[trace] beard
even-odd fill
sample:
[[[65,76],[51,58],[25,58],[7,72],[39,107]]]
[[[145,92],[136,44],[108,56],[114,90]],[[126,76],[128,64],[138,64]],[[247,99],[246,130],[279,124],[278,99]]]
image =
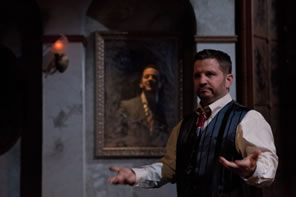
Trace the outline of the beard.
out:
[[[204,88],[199,88],[196,93],[200,100],[202,105],[205,106],[203,105],[208,105],[213,102],[214,97],[214,93],[213,89],[206,87],[202,87]]]
[[[213,96],[213,89],[208,87],[202,87],[204,88],[199,88],[197,91],[197,95],[201,98],[207,98]]]

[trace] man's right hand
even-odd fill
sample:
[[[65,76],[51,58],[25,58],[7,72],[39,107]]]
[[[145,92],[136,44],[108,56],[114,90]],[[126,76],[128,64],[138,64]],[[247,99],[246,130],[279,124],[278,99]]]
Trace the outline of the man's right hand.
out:
[[[136,175],[132,169],[128,168],[121,168],[113,166],[109,168],[109,170],[117,173],[117,175],[112,177],[108,178],[108,182],[112,183],[113,184],[127,184],[133,186],[136,182]]]
[[[262,151],[258,150],[254,152],[241,160],[236,160],[232,162],[227,160],[223,157],[221,157],[219,158],[219,162],[225,167],[228,169],[229,169],[236,173],[240,176],[245,178],[249,177],[255,172],[257,165],[256,163],[261,152]]]

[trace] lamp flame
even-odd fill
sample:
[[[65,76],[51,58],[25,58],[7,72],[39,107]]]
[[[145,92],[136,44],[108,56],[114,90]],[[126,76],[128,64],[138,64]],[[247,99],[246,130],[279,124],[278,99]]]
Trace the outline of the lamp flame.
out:
[[[66,50],[68,46],[68,40],[66,36],[62,35],[61,36],[56,42],[55,41],[51,48],[51,51],[55,54],[65,54]]]

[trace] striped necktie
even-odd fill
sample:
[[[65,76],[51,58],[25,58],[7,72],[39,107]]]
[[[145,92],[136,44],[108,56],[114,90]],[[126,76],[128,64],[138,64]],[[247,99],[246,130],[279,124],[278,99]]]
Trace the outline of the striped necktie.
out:
[[[150,128],[150,134],[152,131],[154,126],[154,122],[151,110],[149,108],[147,103],[143,103],[144,110],[147,120],[148,123]]]
[[[202,128],[207,118],[206,113],[202,111],[202,112],[199,113],[198,121],[196,127],[197,127],[196,132],[197,136],[199,137],[202,133],[203,132]]]

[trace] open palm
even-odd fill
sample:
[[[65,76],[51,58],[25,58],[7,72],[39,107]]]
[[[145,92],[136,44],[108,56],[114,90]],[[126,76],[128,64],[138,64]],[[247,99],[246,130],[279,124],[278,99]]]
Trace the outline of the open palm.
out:
[[[253,174],[256,169],[256,163],[261,152],[262,151],[255,151],[255,152],[249,155],[241,160],[236,160],[232,162],[227,160],[223,157],[219,157],[219,161],[223,166],[239,175],[239,176],[244,177],[249,177]]]

